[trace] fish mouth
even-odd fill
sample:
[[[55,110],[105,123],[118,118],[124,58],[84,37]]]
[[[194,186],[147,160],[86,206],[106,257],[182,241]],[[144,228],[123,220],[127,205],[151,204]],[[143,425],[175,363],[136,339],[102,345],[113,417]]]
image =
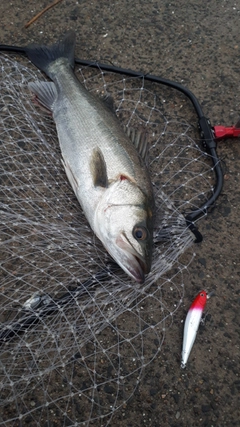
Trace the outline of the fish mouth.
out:
[[[116,239],[116,243],[121,250],[121,259],[116,261],[126,273],[135,280],[138,284],[143,284],[145,280],[145,276],[149,271],[147,263],[143,257],[141,257],[126,239],[122,234]]]
[[[145,266],[143,262],[136,256],[132,256],[132,258],[129,257],[129,264],[122,267],[127,273],[129,275],[138,283],[141,284],[143,284],[145,280],[145,276],[144,272],[145,270]]]

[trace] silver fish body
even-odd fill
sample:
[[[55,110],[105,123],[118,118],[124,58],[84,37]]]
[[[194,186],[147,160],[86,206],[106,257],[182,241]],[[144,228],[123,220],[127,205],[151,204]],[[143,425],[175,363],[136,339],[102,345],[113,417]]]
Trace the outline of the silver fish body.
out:
[[[37,46],[29,47],[27,51],[30,60],[47,74],[54,82],[30,83],[30,89],[36,96],[39,103],[51,110],[55,121],[65,170],[77,198],[92,228],[109,253],[128,275],[141,284],[144,280],[144,275],[150,271],[151,265],[153,238],[154,204],[152,185],[146,165],[133,144],[122,128],[114,113],[99,99],[88,92],[75,76],[73,71],[75,36],[74,32],[69,32],[63,41],[49,48],[44,46]]]

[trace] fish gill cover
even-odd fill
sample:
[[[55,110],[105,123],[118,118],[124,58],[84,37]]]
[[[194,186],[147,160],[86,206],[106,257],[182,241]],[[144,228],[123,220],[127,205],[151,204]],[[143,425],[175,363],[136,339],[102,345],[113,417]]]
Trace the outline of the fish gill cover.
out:
[[[0,103],[1,125],[0,136],[0,212],[1,216],[0,233],[0,360],[1,426],[31,426],[56,425],[67,426],[108,425],[118,408],[126,404],[138,386],[143,370],[160,351],[167,330],[183,298],[185,273],[193,255],[192,243],[195,237],[187,227],[185,216],[195,208],[201,206],[213,191],[214,176],[209,156],[202,151],[196,126],[196,117],[188,100],[174,90],[146,81],[142,78],[130,78],[84,67],[76,69],[77,74],[88,90],[99,96],[110,94],[114,101],[116,113],[123,126],[146,130],[149,143],[148,165],[153,183],[157,209],[152,271],[142,286],[132,282],[120,268],[114,266],[109,256],[91,230],[76,199],[64,172],[56,132],[51,117],[34,106],[27,86],[29,81],[44,80],[43,76],[28,62],[23,65],[11,58],[1,55]]]

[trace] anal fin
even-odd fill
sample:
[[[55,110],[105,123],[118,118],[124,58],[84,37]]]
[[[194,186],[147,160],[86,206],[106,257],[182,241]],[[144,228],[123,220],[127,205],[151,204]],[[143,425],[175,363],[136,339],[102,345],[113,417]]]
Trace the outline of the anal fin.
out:
[[[36,100],[38,104],[48,111],[52,111],[53,109],[53,105],[57,97],[57,90],[56,85],[52,82],[32,82],[28,84],[28,86],[31,92],[36,96]]]

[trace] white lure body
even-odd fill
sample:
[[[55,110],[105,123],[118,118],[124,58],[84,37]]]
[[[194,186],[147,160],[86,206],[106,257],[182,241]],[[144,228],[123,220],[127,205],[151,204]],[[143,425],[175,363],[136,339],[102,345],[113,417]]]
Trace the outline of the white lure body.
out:
[[[185,321],[184,328],[183,338],[182,353],[181,368],[185,368],[188,359],[194,343],[199,326],[202,316],[203,311],[206,304],[207,298],[207,293],[202,290],[196,297],[190,307]]]

